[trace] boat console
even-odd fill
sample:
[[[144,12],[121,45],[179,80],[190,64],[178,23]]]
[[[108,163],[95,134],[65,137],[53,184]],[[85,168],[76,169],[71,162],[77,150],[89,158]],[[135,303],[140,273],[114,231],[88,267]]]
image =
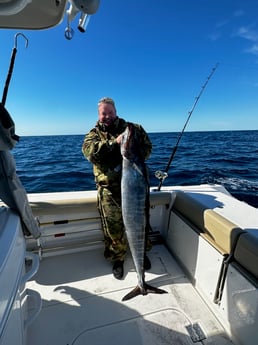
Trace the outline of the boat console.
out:
[[[27,252],[25,240],[18,215],[8,208],[2,207],[0,209],[0,298],[0,345],[7,345],[12,344],[19,345],[25,345],[27,328],[34,321],[41,309],[41,298],[39,293],[26,287],[27,281],[32,278],[37,271],[39,266],[39,259],[37,255]],[[30,263],[28,270],[26,263]],[[33,305],[33,312],[29,309]]]

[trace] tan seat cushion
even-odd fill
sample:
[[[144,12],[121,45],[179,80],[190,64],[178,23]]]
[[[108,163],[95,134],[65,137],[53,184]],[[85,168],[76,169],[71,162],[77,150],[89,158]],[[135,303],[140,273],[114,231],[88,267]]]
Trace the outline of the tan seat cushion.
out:
[[[258,279],[258,230],[250,230],[245,233],[241,234],[241,235],[238,240],[234,254],[234,257],[237,262],[247,270],[255,277]]]
[[[204,225],[203,213],[207,207],[196,200],[186,193],[181,191],[177,191],[176,193],[176,197],[173,205],[173,209],[177,210],[180,213],[197,227],[203,231]]]
[[[195,199],[185,192],[178,191],[175,200],[173,207],[195,226],[204,235],[201,235],[214,245],[223,254],[230,254],[234,247],[239,234],[243,232],[243,230],[233,223],[225,218]]]
[[[225,218],[214,211],[210,209],[204,210],[204,231],[226,254],[230,254],[233,250],[236,244],[238,237],[243,231],[243,230],[230,221]]]

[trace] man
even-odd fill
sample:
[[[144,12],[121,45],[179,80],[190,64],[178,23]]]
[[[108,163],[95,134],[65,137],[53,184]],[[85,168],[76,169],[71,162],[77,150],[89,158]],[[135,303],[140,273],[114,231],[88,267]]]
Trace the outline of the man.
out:
[[[122,158],[120,150],[121,135],[127,127],[127,122],[123,119],[117,116],[115,104],[112,98],[105,97],[100,100],[98,104],[98,120],[95,127],[85,136],[82,148],[83,155],[93,164],[93,171],[98,191],[97,197],[98,201],[98,208],[101,218],[105,244],[105,250],[104,254],[105,258],[113,263],[113,274],[115,278],[122,279],[123,275],[123,265],[127,249],[127,244],[122,216],[121,205],[121,186],[122,164]],[[144,158],[147,159],[151,153],[152,145],[147,134],[140,125],[135,124],[137,130],[140,134],[142,142],[140,146]],[[145,269],[149,269],[151,264],[147,256],[145,254]]]

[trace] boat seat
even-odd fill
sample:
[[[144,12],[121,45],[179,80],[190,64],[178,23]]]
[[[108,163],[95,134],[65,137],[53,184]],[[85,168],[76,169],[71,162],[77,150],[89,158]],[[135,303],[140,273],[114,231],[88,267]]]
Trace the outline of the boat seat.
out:
[[[96,195],[75,195],[72,193],[57,193],[57,195],[43,195],[41,199],[35,198],[31,194],[29,201],[33,214],[39,222],[41,234],[40,240],[40,244],[45,253],[59,250],[60,252],[90,248],[94,243],[98,243],[102,244],[103,240],[103,233],[101,229],[101,222],[99,213],[97,207],[97,200]],[[37,250],[38,244],[33,238],[27,238],[26,242],[28,250]]]
[[[224,255],[228,255],[233,252],[237,240],[240,234],[245,231],[213,210],[214,209],[210,209],[199,201],[187,194],[187,192],[177,191],[175,200],[172,209],[178,212],[192,224],[193,224],[199,233],[199,235],[205,238],[211,245],[215,246],[220,253]]]
[[[40,224],[45,223],[60,221],[64,220],[64,215],[70,219],[68,220],[72,220],[80,218],[83,219],[87,214],[87,217],[100,217],[97,208],[97,199],[95,195],[90,197],[79,198],[69,199],[61,199],[42,201],[31,201],[30,203],[34,216],[38,218]],[[169,205],[171,201],[171,192],[155,192],[150,193],[150,206]]]
[[[41,224],[66,220],[74,220],[79,219],[99,217],[99,215],[96,204],[98,203],[95,197],[89,197],[87,198],[65,199],[50,200],[31,202],[30,203],[34,216],[37,217],[40,223]]]
[[[258,231],[256,230],[247,230],[245,233],[241,234],[241,235],[238,240],[236,246],[234,253],[234,260],[250,273],[257,279],[258,279]]]

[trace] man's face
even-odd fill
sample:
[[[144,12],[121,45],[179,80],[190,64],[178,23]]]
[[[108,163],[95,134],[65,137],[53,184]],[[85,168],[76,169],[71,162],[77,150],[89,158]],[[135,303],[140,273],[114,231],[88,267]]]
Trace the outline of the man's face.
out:
[[[112,125],[117,116],[116,115],[116,111],[112,104],[101,103],[98,108],[99,121],[102,123],[106,126],[108,126]]]

